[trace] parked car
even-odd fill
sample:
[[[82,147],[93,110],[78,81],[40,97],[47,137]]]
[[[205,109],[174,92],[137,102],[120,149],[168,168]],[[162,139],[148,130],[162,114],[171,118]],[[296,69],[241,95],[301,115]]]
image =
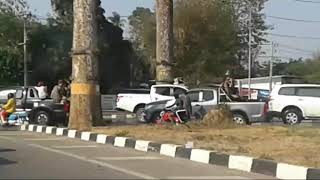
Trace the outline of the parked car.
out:
[[[186,87],[178,85],[166,84],[162,84],[164,85],[153,85],[151,88],[150,93],[121,93],[117,95],[116,102],[117,100],[116,105],[117,109],[124,110],[126,111],[135,113],[140,120],[141,120],[145,107],[146,104],[153,102],[165,100],[170,100],[174,99],[174,96],[173,96],[176,91],[183,92],[187,92],[188,89]]]
[[[234,121],[240,124],[249,124],[253,122],[260,122],[265,121],[265,114],[267,110],[266,107],[266,103],[262,102],[232,102],[220,88],[201,88],[197,89],[193,89],[187,92],[191,100],[193,116],[197,118],[202,118],[205,114],[211,110],[216,108],[220,105],[226,105],[230,110],[232,112]],[[144,120],[148,122],[154,121],[158,118],[160,113],[168,105],[173,103],[169,101],[160,101],[158,102],[154,102],[146,105],[144,113]]]
[[[62,124],[66,125],[68,120],[67,116],[68,110],[69,112],[68,104],[58,104],[54,103],[52,99],[47,99],[43,100],[39,98],[37,90],[33,87],[26,87],[28,88],[20,87],[11,88],[5,89],[0,90],[0,94],[6,94],[7,92],[11,92],[15,93],[17,106],[16,109],[17,112],[24,111],[28,112],[29,117],[31,122],[42,125],[55,125]],[[7,96],[0,96],[0,103],[3,104],[7,101]]]
[[[282,119],[285,124],[299,124],[302,120],[307,119],[320,119],[320,85],[302,84],[287,84],[285,85],[276,85],[273,89],[270,96],[269,101],[269,111],[268,115],[269,119],[274,117],[278,117],[282,118]]]

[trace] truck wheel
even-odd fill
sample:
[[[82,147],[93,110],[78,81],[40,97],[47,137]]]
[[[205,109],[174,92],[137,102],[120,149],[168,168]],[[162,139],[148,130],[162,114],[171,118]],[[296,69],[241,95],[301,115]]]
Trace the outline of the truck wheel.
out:
[[[136,116],[139,121],[143,122],[144,120],[143,114],[145,110],[145,108],[141,106],[139,107],[137,107],[135,111]]]
[[[154,124],[161,123],[160,120],[161,122],[161,112],[157,112],[155,113],[154,113],[151,119],[151,123],[156,123]]]
[[[236,124],[243,125],[249,124],[247,118],[243,115],[240,113],[233,113],[233,120]]]
[[[34,117],[34,121],[36,124],[43,125],[48,125],[50,122],[50,116],[48,112],[44,111],[38,111]]]
[[[283,116],[282,118],[284,123],[286,124],[293,125],[300,124],[303,119],[302,113],[298,109],[292,108],[293,109],[289,109],[284,112],[282,116]]]

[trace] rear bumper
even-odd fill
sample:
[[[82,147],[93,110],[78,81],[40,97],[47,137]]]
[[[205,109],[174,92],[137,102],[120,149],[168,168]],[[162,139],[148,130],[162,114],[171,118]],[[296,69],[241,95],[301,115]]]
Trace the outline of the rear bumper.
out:
[[[270,111],[268,112],[267,112],[266,116],[266,120],[269,121],[270,121],[274,118],[281,118],[282,117],[281,112],[274,111]]]
[[[123,111],[133,112],[135,107],[131,106],[131,104],[129,103],[125,103],[123,100],[116,103],[116,109],[125,110]]]
[[[53,112],[54,120],[55,122],[62,123],[66,123],[68,119],[68,114],[64,112],[66,111],[63,110],[54,110]]]
[[[267,116],[265,115],[261,115],[257,116],[251,116],[251,118],[249,120],[250,123],[263,122],[265,122],[267,120]]]

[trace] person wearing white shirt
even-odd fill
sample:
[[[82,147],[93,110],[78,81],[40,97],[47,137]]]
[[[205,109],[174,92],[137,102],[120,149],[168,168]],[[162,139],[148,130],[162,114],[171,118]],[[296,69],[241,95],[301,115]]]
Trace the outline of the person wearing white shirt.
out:
[[[47,88],[44,84],[43,82],[39,82],[37,86],[35,88],[38,92],[39,98],[42,99],[46,99],[48,95],[47,92]]]

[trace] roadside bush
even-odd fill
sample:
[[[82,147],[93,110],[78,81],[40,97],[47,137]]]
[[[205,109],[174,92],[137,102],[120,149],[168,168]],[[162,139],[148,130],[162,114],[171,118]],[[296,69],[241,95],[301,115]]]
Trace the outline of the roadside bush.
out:
[[[203,120],[202,124],[207,127],[210,128],[225,129],[237,127],[232,118],[232,114],[226,106],[222,106],[217,109],[212,110],[206,114]]]
[[[116,136],[124,137],[129,135],[129,131],[127,130],[123,130],[116,132],[115,135]]]

